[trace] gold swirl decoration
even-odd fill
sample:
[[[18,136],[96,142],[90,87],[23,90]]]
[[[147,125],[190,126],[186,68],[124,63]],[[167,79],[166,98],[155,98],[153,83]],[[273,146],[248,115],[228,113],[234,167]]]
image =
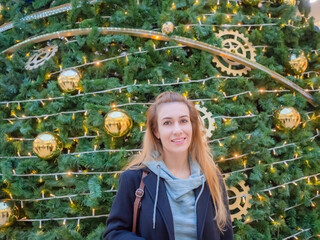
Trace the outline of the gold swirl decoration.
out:
[[[36,19],[40,19],[48,17],[61,13],[69,11],[73,9],[73,7],[71,3],[68,3],[54,7],[28,15],[20,19],[20,21],[25,22],[29,22]],[[4,23],[4,24],[0,26],[0,33],[11,29],[14,27],[14,23],[12,22],[7,22],[9,23]],[[97,0],[91,0],[87,3],[92,4],[98,2]],[[81,7],[81,3],[79,4],[74,7],[79,8]]]
[[[317,106],[313,99],[313,97],[303,89],[286,78],[279,74],[258,63],[252,61],[246,58],[234,53],[229,52],[225,50],[211,45],[206,43],[183,37],[179,36],[168,36],[160,32],[139,29],[123,28],[103,27],[98,28],[99,32],[103,35],[114,34],[125,34],[138,37],[144,38],[148,38],[157,40],[162,41],[174,41],[180,44],[184,45],[201,50],[205,51],[214,55],[217,55],[234,61],[253,69],[258,69],[268,74],[277,81],[290,89],[299,93],[311,104],[316,107]],[[92,28],[82,28],[80,29],[75,29],[65,30],[53,33],[50,33],[31,38],[21,42],[1,52],[2,53],[12,53],[16,50],[28,44],[33,43],[37,43],[54,39],[65,37],[69,37],[81,35],[88,35],[92,30]]]

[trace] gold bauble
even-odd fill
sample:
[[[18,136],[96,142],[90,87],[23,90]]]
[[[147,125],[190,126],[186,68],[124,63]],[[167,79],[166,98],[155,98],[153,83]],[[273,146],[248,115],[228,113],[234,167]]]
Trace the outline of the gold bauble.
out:
[[[282,107],[276,111],[274,119],[275,121],[276,127],[281,130],[292,130],[296,128],[300,123],[300,115],[298,111],[295,108],[291,107]]]
[[[296,0],[282,0],[283,3],[289,5],[295,6],[296,4]]]
[[[2,201],[0,201],[0,226],[7,225],[9,221],[9,219],[11,215],[11,209],[8,205],[8,204]]]
[[[299,53],[293,53],[289,55],[289,66],[292,73],[296,75],[301,74],[307,69],[308,63],[307,59],[304,54],[303,52]]]
[[[107,114],[105,118],[104,128],[106,132],[110,135],[114,137],[121,137],[125,135],[131,130],[132,126],[133,125],[132,120],[127,114],[125,111],[119,109],[116,109],[112,110],[108,113]]]
[[[61,89],[65,92],[69,93],[79,89],[80,78],[80,74],[75,70],[71,69],[70,70],[66,70],[60,73],[60,74],[58,77],[58,83]]]
[[[0,2],[0,20],[2,20],[2,15],[1,11],[3,10],[3,6]]]
[[[258,4],[262,1],[260,0],[243,0],[243,2],[242,0],[243,4],[253,6],[258,6]]]
[[[162,27],[162,33],[167,34],[169,34],[173,32],[174,30],[174,24],[171,22],[167,22],[163,24]]]
[[[43,132],[37,136],[33,142],[33,152],[40,158],[46,160],[56,157],[61,154],[62,144],[60,140],[59,137],[52,133],[48,132]]]

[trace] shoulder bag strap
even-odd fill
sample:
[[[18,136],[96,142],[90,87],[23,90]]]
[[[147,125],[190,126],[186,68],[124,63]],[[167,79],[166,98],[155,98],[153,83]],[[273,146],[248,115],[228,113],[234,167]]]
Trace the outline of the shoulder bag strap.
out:
[[[137,219],[138,218],[141,205],[141,201],[144,194],[144,189],[145,185],[143,181],[143,178],[147,176],[148,174],[149,173],[143,170],[140,185],[138,189],[137,189],[135,193],[136,197],[134,202],[133,219],[132,232],[135,233],[136,233]]]

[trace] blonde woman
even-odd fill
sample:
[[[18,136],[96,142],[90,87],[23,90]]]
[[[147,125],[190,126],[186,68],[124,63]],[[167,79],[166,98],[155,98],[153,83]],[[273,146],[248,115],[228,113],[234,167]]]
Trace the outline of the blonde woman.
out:
[[[134,158],[120,178],[119,189],[113,204],[107,223],[107,228],[103,239],[114,240],[140,240],[144,239],[151,240],[204,240],[233,239],[233,235],[226,191],[222,177],[212,158],[209,147],[202,135],[198,112],[193,104],[180,94],[172,92],[164,92],[158,96],[147,112],[147,129],[144,137],[142,153]],[[139,187],[143,170],[149,174],[142,179],[145,185],[136,231],[132,233],[133,215],[133,207],[136,196],[135,192]]]

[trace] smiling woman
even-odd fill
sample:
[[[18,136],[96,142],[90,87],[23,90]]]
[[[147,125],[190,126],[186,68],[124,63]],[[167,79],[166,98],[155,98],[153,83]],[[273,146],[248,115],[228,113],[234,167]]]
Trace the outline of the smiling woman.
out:
[[[134,158],[120,178],[119,190],[112,207],[107,223],[107,229],[104,235],[104,239],[147,239],[151,240],[160,239],[183,239],[188,240],[201,239],[205,240],[218,239],[233,239],[233,235],[226,191],[222,177],[214,162],[207,142],[202,133],[198,113],[193,104],[180,94],[171,92],[164,92],[158,96],[147,112],[147,128],[143,143],[143,150],[141,154]],[[141,203],[140,214],[137,224],[136,232],[131,232],[133,221],[133,209],[135,198],[135,192],[139,187],[140,182],[144,183],[146,188]],[[142,178],[142,172],[149,173],[146,177]]]
[[[189,109],[184,103],[176,102],[170,103],[164,103],[160,105],[157,112],[158,114],[158,127],[155,131],[155,135],[161,142],[163,149],[163,156],[162,158],[168,168],[173,175],[180,178],[188,178],[190,175],[190,168],[188,162],[188,150],[191,143],[192,137],[192,127],[189,114]]]

